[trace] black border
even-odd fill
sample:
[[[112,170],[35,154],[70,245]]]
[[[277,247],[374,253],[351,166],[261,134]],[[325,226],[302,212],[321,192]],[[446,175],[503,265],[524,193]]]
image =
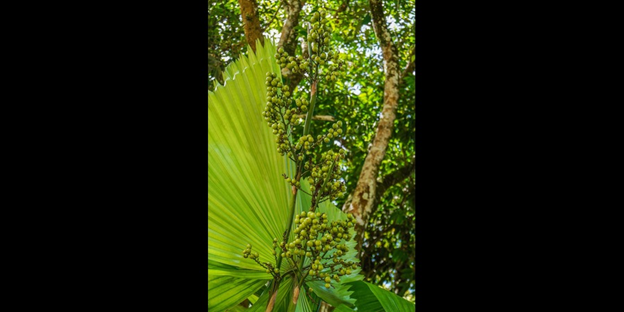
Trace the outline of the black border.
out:
[[[54,145],[38,152],[56,171],[52,178],[55,197],[46,197],[43,207],[55,207],[57,217],[49,220],[55,229],[42,235],[55,237],[60,232],[70,232],[53,239],[55,250],[44,255],[44,262],[55,276],[48,279],[55,284],[40,291],[55,293],[55,302],[64,309],[129,309],[145,311],[205,311],[207,304],[207,40],[207,2],[191,3],[110,3],[74,8],[73,14],[81,14],[80,20],[61,30],[45,29],[59,37],[49,49],[56,49],[60,57],[49,60],[60,65],[51,78],[43,82],[55,84],[56,94],[47,93],[46,106],[56,114],[49,115],[52,125],[41,132],[50,136]],[[64,14],[54,15],[62,20]],[[68,21],[79,19],[72,15]]]

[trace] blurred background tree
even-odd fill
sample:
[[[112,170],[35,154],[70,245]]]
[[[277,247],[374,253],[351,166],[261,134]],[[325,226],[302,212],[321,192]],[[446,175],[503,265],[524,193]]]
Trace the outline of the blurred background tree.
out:
[[[326,1],[208,0],[208,31],[209,87],[212,91],[216,83],[223,83],[221,73],[229,63],[245,52],[247,44],[254,46],[258,34],[283,46],[289,54],[300,54],[306,31],[299,21],[306,21],[317,5],[323,5],[332,17],[333,44],[343,53],[348,64],[345,79],[324,87],[320,92],[315,115],[327,115],[343,121],[346,127],[346,136],[334,142],[349,152],[344,176],[349,196],[336,200],[334,204],[359,216],[362,221],[360,257],[365,278],[414,302],[415,283],[415,131],[415,0],[330,0]],[[304,83],[298,88],[305,91],[308,86]],[[397,91],[395,100],[390,95]]]

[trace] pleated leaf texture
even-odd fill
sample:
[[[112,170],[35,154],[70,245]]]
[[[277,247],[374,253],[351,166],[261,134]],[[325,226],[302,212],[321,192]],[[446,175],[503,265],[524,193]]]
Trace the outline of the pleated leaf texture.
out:
[[[258,42],[256,54],[248,47],[248,53],[229,65],[224,72],[224,84],[208,94],[208,293],[208,307],[210,311],[222,311],[238,304],[262,287],[273,277],[252,260],[243,258],[242,252],[248,244],[252,244],[252,251],[260,253],[260,262],[273,262],[272,243],[274,237],[281,238],[287,221],[290,189],[281,174],[294,172],[293,164],[277,152],[275,138],[262,116],[266,96],[265,81],[267,72],[279,73],[279,68],[274,59],[275,46],[267,39],[264,47]]]

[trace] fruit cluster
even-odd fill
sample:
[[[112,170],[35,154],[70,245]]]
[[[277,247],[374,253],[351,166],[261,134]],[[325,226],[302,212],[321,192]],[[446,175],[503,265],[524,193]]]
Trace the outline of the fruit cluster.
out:
[[[273,274],[271,275],[276,276],[279,272],[279,270],[273,266],[273,264],[269,262],[261,263],[259,260],[259,254],[256,252],[251,252],[252,246],[251,244],[247,244],[247,248],[243,251],[243,257],[246,258],[250,258],[252,259],[261,266],[266,269],[266,273]],[[274,242],[275,243],[276,239]]]
[[[293,260],[294,263],[302,262],[304,256],[314,260],[310,264],[302,269],[302,274],[308,274],[314,278],[326,281],[325,287],[329,288],[331,280],[339,282],[341,276],[351,274],[350,270],[358,267],[354,262],[346,261],[341,258],[349,249],[344,242],[350,241],[349,231],[354,225],[354,217],[349,213],[347,221],[334,221],[330,223],[326,213],[314,212],[303,212],[295,217],[294,223],[296,227],[294,231],[295,237],[293,241],[280,244],[282,256]]]
[[[349,229],[354,228],[354,217],[349,213],[347,220],[329,222],[326,213],[306,211],[296,215],[294,222],[296,227],[294,231],[295,237],[293,241],[277,243],[277,237],[273,241],[273,254],[277,260],[277,253],[281,252],[281,257],[291,261],[292,266],[298,269],[304,277],[309,275],[314,279],[325,281],[325,287],[330,289],[332,280],[340,283],[340,276],[351,274],[351,270],[357,268],[358,264],[350,261],[346,261],[342,258],[349,250],[345,243],[350,240]],[[276,276],[280,271],[270,263],[259,263],[258,254],[251,252],[251,246],[247,244],[247,248],[242,252],[245,258],[250,257],[266,269],[266,272]],[[311,264],[299,269],[298,263],[302,263],[305,257],[311,258]]]
[[[306,178],[310,183],[313,198],[319,195],[318,199],[312,201],[317,203],[327,199],[333,200],[343,195],[346,190],[344,183],[340,181],[339,169],[336,163],[345,157],[343,149],[338,152],[329,151],[325,152],[314,151],[343,134],[341,121],[336,122],[326,133],[317,135],[315,139],[310,133],[295,139],[295,126],[299,124],[302,114],[307,113],[309,102],[304,96],[294,100],[288,86],[281,81],[276,74],[267,73],[266,83],[267,93],[267,103],[262,115],[276,136],[277,150],[282,156],[286,155],[298,165],[303,162],[305,171],[299,177],[292,177],[284,176],[288,183],[299,188],[301,178]],[[281,56],[279,60],[290,61],[285,56]],[[315,154],[322,154],[320,158],[315,159]],[[278,56],[285,52],[280,48]],[[291,61],[296,63],[295,58]],[[292,142],[289,138],[293,138]]]
[[[337,154],[330,150],[321,155],[321,160],[319,161],[317,166],[312,166],[312,162],[306,163],[307,167],[306,169],[312,167],[311,172],[307,179],[310,186],[310,190],[313,194],[313,198],[312,207],[315,207],[316,204],[328,199],[334,200],[346,192],[346,187],[343,182],[339,181],[340,177],[340,172],[337,167],[337,162],[345,157],[345,152],[341,149]]]
[[[287,68],[293,73],[306,72],[308,69],[309,63],[303,60],[303,56],[300,55],[296,57],[290,56],[285,52],[283,48],[280,47],[277,52],[275,56],[281,69]]]
[[[331,142],[343,134],[342,121],[335,122],[326,132],[320,131],[314,135],[309,133],[310,123],[318,95],[317,91],[318,83],[322,78],[329,85],[337,79],[343,65],[339,55],[331,50],[330,43],[331,28],[322,9],[313,13],[308,30],[307,56],[291,56],[280,47],[275,55],[283,75],[288,80],[290,73],[299,73],[311,82],[309,99],[303,94],[289,88],[289,80],[282,81],[275,73],[267,73],[266,82],[266,106],[262,115],[276,137],[277,150],[282,156],[286,155],[294,162],[297,169],[294,177],[283,175],[287,182],[291,184],[295,195],[297,189],[305,192],[301,187],[301,181],[307,181],[310,186],[311,205],[308,210],[296,215],[293,201],[290,218],[294,219],[294,240],[287,242],[291,227],[284,233],[283,241],[273,240],[273,253],[276,265],[260,262],[258,253],[252,252],[250,244],[243,252],[243,257],[253,259],[277,279],[281,278],[279,268],[283,259],[290,262],[294,272],[305,279],[308,275],[313,279],[319,279],[325,282],[325,287],[330,288],[332,280],[339,283],[341,276],[351,274],[351,270],[357,267],[356,263],[347,261],[342,257],[350,250],[345,243],[350,240],[349,230],[354,227],[354,217],[349,214],[347,220],[329,221],[327,214],[315,211],[319,203],[325,200],[333,200],[343,195],[346,190],[344,182],[340,181],[340,163],[345,157],[345,150],[331,151],[334,146]],[[305,116],[306,122],[303,128],[297,128]],[[310,260],[308,266],[304,265],[306,256]],[[298,135],[299,129],[304,131]]]
[[[288,85],[284,85],[276,75],[272,73],[267,73],[266,83],[267,91],[267,103],[263,115],[268,124],[273,130],[273,134],[277,135],[276,142],[278,147],[277,150],[282,155],[287,154],[289,158],[293,159],[294,155],[294,151],[288,139],[291,134],[293,126],[298,122],[298,114],[306,113],[307,109],[307,100],[297,100],[298,105],[292,108],[292,97]]]
[[[321,9],[313,14],[311,20],[311,26],[309,30],[308,39],[310,50],[310,57],[313,66],[322,65],[320,66],[328,65],[324,76],[327,82],[337,81],[337,77],[341,72],[344,62],[340,59],[339,54],[334,52],[329,45],[332,28],[329,24],[329,19],[326,18],[325,11]]]

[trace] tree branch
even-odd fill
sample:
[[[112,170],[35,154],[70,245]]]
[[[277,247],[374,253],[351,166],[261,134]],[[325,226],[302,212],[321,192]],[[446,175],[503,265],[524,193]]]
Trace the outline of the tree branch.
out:
[[[416,163],[414,158],[411,162],[400,168],[384,176],[382,182],[378,184],[377,190],[376,199],[380,199],[389,188],[403,181],[409,177],[415,170],[415,165]]]
[[[325,115],[317,115],[312,117],[312,120],[330,121],[335,121],[335,119],[333,116]],[[305,115],[297,115],[298,118],[304,118],[307,116]]]
[[[414,56],[415,52],[415,47],[414,47],[411,52],[408,58],[408,63],[406,67],[401,76],[401,82],[405,77],[413,72],[415,67],[415,61],[416,60],[412,61],[412,56]]]

